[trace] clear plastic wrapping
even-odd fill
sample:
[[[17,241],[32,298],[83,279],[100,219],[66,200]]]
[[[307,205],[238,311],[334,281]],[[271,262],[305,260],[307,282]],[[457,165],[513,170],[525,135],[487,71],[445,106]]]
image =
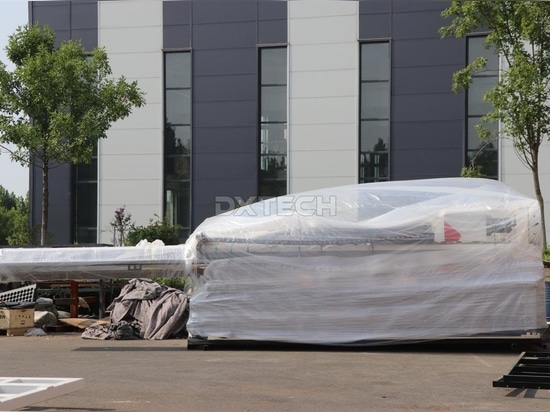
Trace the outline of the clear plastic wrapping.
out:
[[[159,245],[153,242],[134,247],[53,247],[27,248],[0,248],[0,282],[59,280],[130,278],[141,278],[182,276],[184,272],[184,245],[169,246]]]
[[[324,344],[351,344],[361,342],[389,342],[478,336],[517,335],[546,329],[544,279],[539,208],[537,202],[514,191],[502,183],[484,179],[450,178],[364,184],[325,189],[275,198],[243,207],[205,220],[190,237],[186,245],[187,270],[191,273],[193,289],[190,300],[190,316],[187,327],[191,337]]]

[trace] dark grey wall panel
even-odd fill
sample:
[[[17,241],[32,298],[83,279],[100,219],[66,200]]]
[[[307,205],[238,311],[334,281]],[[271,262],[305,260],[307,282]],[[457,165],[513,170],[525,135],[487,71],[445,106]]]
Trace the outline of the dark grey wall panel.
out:
[[[92,29],[97,31],[98,12],[98,8],[97,1],[82,1],[80,2],[72,2],[70,10],[71,18],[71,27],[74,31],[74,29]]]
[[[448,65],[446,66],[410,67],[394,68],[392,74],[392,83],[394,90],[394,94],[412,94],[435,93],[451,93],[452,81],[452,76],[455,71],[460,70],[463,66]]]
[[[90,51],[97,47],[98,43],[98,35],[97,30],[93,29],[73,29],[71,32],[71,38],[80,40],[82,45],[86,51]]]
[[[189,1],[163,1],[163,46],[165,49],[176,48],[187,48],[191,47],[191,10],[193,2]]]
[[[420,66],[443,65],[464,65],[465,61],[465,52],[464,39],[443,39],[434,38],[430,39],[397,40],[392,43],[392,63],[393,67],[409,67]]]
[[[451,1],[429,0],[419,1],[415,0],[391,0],[393,12],[395,13],[417,11],[423,11],[442,10],[451,5]]]
[[[191,45],[191,30],[189,25],[175,25],[171,26],[164,26],[163,31],[163,47],[166,49],[172,49],[189,48]]]
[[[460,120],[436,120],[428,122],[420,121],[395,121],[392,125],[392,133],[400,138],[397,146],[399,150],[420,150],[437,148],[441,149],[445,148],[459,151],[463,154],[465,149],[464,140],[464,122],[461,118]]]
[[[258,18],[260,21],[265,20],[286,20],[288,13],[287,1],[266,1],[258,1]]]
[[[163,1],[163,25],[178,25],[185,24],[189,25],[191,22],[191,9],[193,2],[189,1]]]
[[[253,1],[210,1],[203,2],[199,1],[194,1],[192,7],[192,18],[194,24],[241,22],[256,22],[257,18],[257,4]]]
[[[214,25],[208,24],[201,25],[193,24],[193,47],[199,49],[225,49],[238,48],[255,47],[257,43],[256,35],[257,31],[257,22],[245,22],[243,23],[222,23]]]
[[[392,96],[393,109],[391,118],[395,121],[428,121],[451,120],[457,120],[464,119],[464,106],[463,99],[452,93],[446,94],[429,94],[407,95],[396,95]]]
[[[230,179],[228,180],[247,179],[257,174],[257,162],[250,162],[250,157],[255,155],[255,151],[250,153],[195,153],[193,160],[195,164],[194,172],[199,174],[203,180],[220,179],[220,176],[224,176],[222,180]]]
[[[385,14],[364,14],[359,16],[360,39],[390,38],[392,34],[391,26],[392,20],[391,14],[387,13]]]
[[[46,24],[56,31],[59,30],[66,30],[70,29],[70,1],[49,1],[45,2],[37,1],[31,2],[33,21],[35,23]]]
[[[262,45],[269,44],[287,44],[287,19],[283,20],[267,20],[259,22],[258,33],[258,44]]]
[[[403,39],[434,38],[441,39],[438,31],[441,27],[450,23],[441,17],[441,13],[438,9],[434,11],[399,13],[394,13],[392,25],[393,29],[393,39]]]
[[[193,49],[193,71],[196,76],[222,75],[243,74],[252,74],[256,75],[257,71],[257,53],[255,47],[249,48],[222,50],[207,50]]]
[[[392,180],[405,180],[444,177],[454,177],[459,176],[464,162],[464,153],[457,150],[447,149],[438,149],[424,148],[421,150],[396,150],[392,151],[392,176]],[[396,165],[395,170],[393,166]]]
[[[392,7],[392,0],[361,0],[359,6],[359,14],[374,14],[387,13],[391,13]]]
[[[256,145],[251,143],[251,136],[256,134],[256,125],[247,127],[243,126],[231,127],[196,127],[193,131],[194,142],[193,151],[194,154],[207,153],[247,153],[256,156]]]
[[[255,126],[257,123],[257,101],[238,101],[216,102],[202,102],[194,99],[193,125],[197,127],[204,125],[211,127]]]
[[[211,101],[243,101],[241,100],[255,101],[257,97],[257,77],[248,73],[243,75],[198,76],[195,78],[193,89],[202,102]]]

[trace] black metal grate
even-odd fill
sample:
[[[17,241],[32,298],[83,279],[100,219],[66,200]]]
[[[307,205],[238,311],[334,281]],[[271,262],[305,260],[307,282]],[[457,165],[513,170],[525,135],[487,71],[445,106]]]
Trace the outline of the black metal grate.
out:
[[[508,374],[504,375],[499,379],[493,382],[493,387],[521,388],[524,389],[550,389],[550,352],[523,352],[516,363]]]

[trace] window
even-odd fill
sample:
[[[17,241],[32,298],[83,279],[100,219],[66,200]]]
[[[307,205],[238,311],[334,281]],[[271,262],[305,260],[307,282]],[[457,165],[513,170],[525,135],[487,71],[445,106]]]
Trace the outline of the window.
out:
[[[482,122],[481,118],[492,110],[492,103],[483,99],[484,94],[498,82],[499,68],[498,56],[490,49],[485,49],[485,35],[467,38],[467,64],[479,57],[487,58],[486,68],[472,76],[472,82],[467,91],[466,146],[466,164],[471,165],[473,160],[475,166],[480,166],[482,175],[487,178],[498,179],[498,146],[496,141],[498,126],[496,122]],[[481,140],[476,129],[476,125],[481,125],[491,131],[492,138]]]
[[[97,164],[97,146],[93,150],[91,164],[81,164],[73,166],[74,179],[73,218],[73,242],[80,244],[93,244],[97,243],[97,177],[98,170]]]
[[[361,43],[361,65],[360,112],[361,118],[360,131],[359,183],[383,181],[389,180],[389,159],[391,95],[390,88],[390,46],[388,42]]]
[[[191,102],[191,59],[190,52],[170,52],[165,54],[165,86],[164,90],[165,106],[164,159],[165,215],[169,224],[182,226],[180,239],[183,243],[190,232],[191,224],[190,220],[191,208]]]
[[[287,50],[285,46],[275,48],[260,48],[260,117],[259,121],[260,137],[260,157],[259,196],[263,198],[283,195],[287,194]]]

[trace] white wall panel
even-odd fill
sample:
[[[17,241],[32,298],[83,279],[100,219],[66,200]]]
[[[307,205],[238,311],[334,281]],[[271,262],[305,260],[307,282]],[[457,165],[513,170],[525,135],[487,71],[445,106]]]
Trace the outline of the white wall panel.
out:
[[[322,97],[336,97],[347,96],[355,97],[357,93],[356,81],[349,81],[358,73],[353,69],[348,70],[331,70],[310,72],[292,72],[289,80],[292,85],[293,98]],[[322,83],[324,87],[317,87]]]
[[[292,124],[321,124],[344,123],[354,123],[357,116],[357,103],[354,96],[346,97],[328,97],[298,98],[292,99],[292,115],[294,116]]]
[[[141,52],[129,53],[109,54],[109,61],[111,68],[115,71],[124,70],[124,76],[130,79],[138,77],[143,78],[158,78],[158,74],[162,69],[162,60],[157,59],[159,50],[152,52]]]
[[[358,58],[358,43],[356,41],[347,43],[318,45],[298,45],[291,44],[289,49],[290,59],[290,66],[291,72],[308,72],[334,70],[347,70],[345,69],[357,70]]]
[[[145,128],[141,129],[134,129],[129,134],[127,129],[111,129],[109,132],[109,138],[102,140],[102,151],[111,155],[151,154],[153,153],[159,156],[162,156],[162,148],[159,144],[159,141],[162,137],[162,133],[157,129],[150,129]]]
[[[357,149],[357,142],[353,139],[340,139],[343,137],[353,135],[357,132],[357,125],[350,123],[342,123],[338,124],[295,124],[292,126],[293,132],[296,136],[307,136],[307,138],[295,139],[292,142],[292,149],[293,153],[297,151],[307,151],[317,147],[323,148],[324,150],[331,151],[343,150],[348,151]]]
[[[148,27],[118,28],[100,29],[99,34],[99,38],[100,44],[106,46],[109,53],[130,53],[155,51],[159,50],[158,45],[162,45],[162,25],[158,27]],[[126,6],[131,7],[136,2],[131,2]],[[101,8],[106,10],[106,7]]]
[[[303,19],[295,19],[295,24],[289,25],[289,36],[302,44],[319,44],[342,43],[348,42],[350,38],[356,37],[357,32],[356,19],[356,14],[351,15],[341,16],[322,17]],[[355,3],[351,3],[351,7],[355,7]]]
[[[288,2],[289,78],[289,98],[288,119],[289,141],[289,194],[313,189],[358,182],[358,114],[359,78],[358,11],[358,2]]]
[[[152,0],[146,1],[141,0],[137,1],[131,1],[126,0],[122,1],[99,1],[100,12],[99,29],[127,27],[139,27],[156,26],[158,22],[150,17],[162,15],[162,1],[156,1]],[[129,2],[134,4],[129,6]]]
[[[147,224],[155,214],[162,216],[163,187],[162,152],[163,148],[162,61],[162,44],[163,34],[161,1],[101,1],[99,5],[98,41],[100,46],[105,47],[108,53],[114,77],[125,76],[129,81],[137,80],[139,88],[145,92],[146,106],[139,108],[135,108],[130,116],[113,124],[106,140],[101,141],[99,147],[99,186],[98,190],[99,208],[98,224],[101,242],[108,242],[110,234],[102,231],[108,227],[116,208],[124,206],[138,225]]]

